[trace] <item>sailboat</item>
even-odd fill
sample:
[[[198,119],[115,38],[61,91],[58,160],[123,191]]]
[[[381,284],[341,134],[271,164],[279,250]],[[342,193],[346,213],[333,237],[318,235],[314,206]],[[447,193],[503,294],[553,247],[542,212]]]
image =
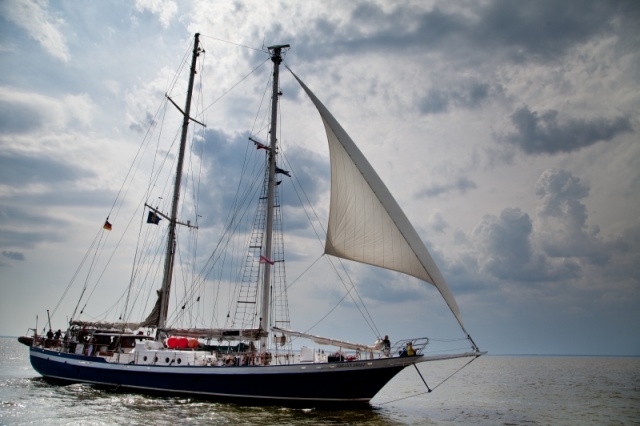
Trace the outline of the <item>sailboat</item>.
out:
[[[366,405],[400,371],[420,363],[458,358],[474,359],[484,354],[465,329],[457,303],[444,278],[418,234],[373,168],[335,118],[297,75],[289,71],[316,108],[323,122],[330,153],[331,194],[324,252],[329,257],[360,263],[414,277],[436,287],[462,331],[470,348],[455,353],[429,354],[427,337],[408,337],[392,342],[379,336],[373,343],[363,344],[292,329],[286,304],[286,285],[279,280],[284,265],[279,208],[280,175],[290,175],[281,162],[277,135],[280,70],[288,45],[274,45],[265,49],[272,64],[270,120],[267,127],[268,143],[251,137],[257,152],[264,156],[264,179],[259,194],[258,213],[243,249],[250,271],[242,274],[234,317],[241,318],[217,327],[185,326],[185,309],[202,309],[199,292],[185,287],[181,302],[171,299],[177,258],[180,252],[176,229],[196,230],[200,224],[179,219],[186,148],[190,125],[205,125],[190,115],[198,59],[203,54],[199,33],[194,36],[185,108],[181,109],[170,97],[165,96],[182,115],[182,127],[169,212],[146,201],[143,208],[147,226],[167,223],[163,266],[155,265],[163,274],[152,311],[140,322],[131,321],[130,306],[139,288],[129,284],[124,315],[113,321],[82,319],[86,302],[78,302],[65,332],[52,336],[35,335],[21,341],[29,346],[30,361],[34,369],[47,380],[65,383],[84,383],[121,391],[179,395],[252,404],[268,404],[312,407]],[[113,226],[108,217],[100,233],[110,233]],[[213,280],[200,276],[193,283],[194,287]],[[293,349],[292,341],[311,343]],[[86,285],[81,297],[87,298]],[[228,230],[237,225],[231,220]],[[178,314],[171,316],[172,307]],[[142,275],[135,270],[131,275]]]

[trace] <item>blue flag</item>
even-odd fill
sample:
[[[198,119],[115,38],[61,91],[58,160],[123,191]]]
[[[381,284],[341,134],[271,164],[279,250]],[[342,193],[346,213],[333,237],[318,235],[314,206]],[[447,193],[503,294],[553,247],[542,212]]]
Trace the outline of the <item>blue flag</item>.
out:
[[[155,212],[151,211],[150,210],[148,215],[147,222],[147,223],[156,224],[157,226],[161,219]]]

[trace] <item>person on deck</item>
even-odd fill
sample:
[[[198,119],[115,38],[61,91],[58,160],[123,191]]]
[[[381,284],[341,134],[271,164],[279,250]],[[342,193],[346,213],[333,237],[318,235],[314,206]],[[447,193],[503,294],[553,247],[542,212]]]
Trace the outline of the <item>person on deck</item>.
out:
[[[45,341],[45,347],[49,347],[53,344],[52,340],[54,335],[51,329],[50,328],[46,335],[47,339]]]
[[[391,347],[390,339],[389,341],[388,335],[385,335],[385,336],[382,342],[383,344],[383,353],[387,356],[389,356]]]
[[[407,355],[408,356],[414,356],[415,354],[415,352],[412,346],[412,342],[408,342],[406,349]]]

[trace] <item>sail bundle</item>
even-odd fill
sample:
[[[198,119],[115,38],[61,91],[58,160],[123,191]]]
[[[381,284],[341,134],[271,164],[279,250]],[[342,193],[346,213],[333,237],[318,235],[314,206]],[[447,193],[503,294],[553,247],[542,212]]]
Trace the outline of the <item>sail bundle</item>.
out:
[[[363,351],[379,350],[380,348],[378,344],[370,345],[350,342],[342,340],[331,338],[316,335],[277,327],[271,327],[272,331],[281,333],[284,335],[309,339],[320,345],[331,345],[345,349],[349,349]]]

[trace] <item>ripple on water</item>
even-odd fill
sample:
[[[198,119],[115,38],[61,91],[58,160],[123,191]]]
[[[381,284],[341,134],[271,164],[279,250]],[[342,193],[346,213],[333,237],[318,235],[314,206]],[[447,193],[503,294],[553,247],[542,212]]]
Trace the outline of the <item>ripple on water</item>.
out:
[[[426,425],[460,424],[493,425],[551,424],[556,425],[591,424],[637,424],[640,408],[640,358],[536,357],[482,357],[440,386],[438,385],[464,363],[427,363],[420,365],[421,373],[434,392],[426,393],[425,385],[413,369],[404,370],[373,399],[371,409],[337,411],[309,409],[305,410],[276,407],[248,407],[210,402],[187,398],[168,398],[112,392],[85,385],[53,385],[38,377],[29,364],[26,348],[13,339],[0,339],[0,424],[94,425],[213,424],[251,425],[256,424],[318,425],[364,424],[378,426],[413,424]]]

